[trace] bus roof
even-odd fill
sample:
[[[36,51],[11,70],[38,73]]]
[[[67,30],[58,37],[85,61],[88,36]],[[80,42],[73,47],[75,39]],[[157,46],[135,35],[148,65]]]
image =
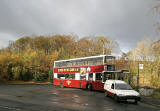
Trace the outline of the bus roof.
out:
[[[54,61],[55,62],[64,62],[69,61],[80,60],[84,60],[82,59],[86,60],[85,59],[95,58],[108,56],[106,57],[114,57],[116,56],[108,55],[100,55],[98,56],[92,56],[79,58],[69,59],[64,60]]]

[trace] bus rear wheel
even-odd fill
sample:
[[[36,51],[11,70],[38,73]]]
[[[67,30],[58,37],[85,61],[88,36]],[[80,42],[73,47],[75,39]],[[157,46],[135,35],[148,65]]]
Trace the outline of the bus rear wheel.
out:
[[[108,97],[108,94],[105,90],[104,95],[106,97]]]
[[[88,84],[87,86],[87,90],[92,91],[92,84]]]
[[[60,88],[64,88],[64,82],[62,80],[60,83]]]

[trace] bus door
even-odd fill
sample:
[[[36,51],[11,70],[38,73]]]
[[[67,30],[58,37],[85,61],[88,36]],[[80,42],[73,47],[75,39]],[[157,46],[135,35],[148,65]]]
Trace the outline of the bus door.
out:
[[[63,81],[65,87],[71,87],[80,88],[80,74],[78,73],[66,73],[65,75],[65,79]]]
[[[84,88],[85,89],[88,82],[87,80],[88,80],[87,76],[88,78],[88,74],[86,73],[84,74],[80,74],[80,88]]]
[[[105,81],[110,79],[115,80],[123,80],[124,76],[123,78],[124,74],[123,73],[117,72],[104,72],[103,75],[103,82],[105,82]]]
[[[89,73],[88,75],[88,79],[89,81],[93,81],[93,73]]]
[[[102,81],[102,73],[95,73],[93,74],[94,78],[93,76],[94,80],[92,84],[93,86],[93,90],[103,90],[104,84]]]
[[[103,75],[103,82],[107,81],[105,80],[116,79],[113,77],[115,77],[113,73],[104,72]]]

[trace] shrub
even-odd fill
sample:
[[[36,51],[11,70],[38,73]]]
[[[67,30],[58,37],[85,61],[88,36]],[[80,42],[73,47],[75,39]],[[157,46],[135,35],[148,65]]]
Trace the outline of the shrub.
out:
[[[45,81],[45,77],[42,75],[38,73],[34,74],[33,78],[34,76],[33,80],[36,82],[44,82]]]
[[[152,95],[152,97],[159,99],[160,99],[160,89],[155,89]]]

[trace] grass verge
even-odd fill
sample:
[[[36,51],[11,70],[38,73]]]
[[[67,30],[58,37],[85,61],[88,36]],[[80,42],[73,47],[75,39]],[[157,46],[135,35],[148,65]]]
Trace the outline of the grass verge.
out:
[[[155,89],[153,92],[152,97],[158,99],[160,99],[160,89]]]

